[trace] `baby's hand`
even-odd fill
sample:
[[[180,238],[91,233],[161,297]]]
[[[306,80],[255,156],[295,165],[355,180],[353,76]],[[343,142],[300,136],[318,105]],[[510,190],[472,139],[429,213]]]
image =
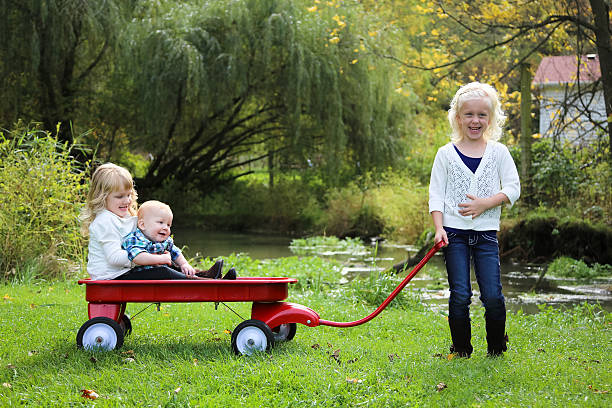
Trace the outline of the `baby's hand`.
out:
[[[196,272],[194,268],[187,262],[186,262],[181,265],[180,266],[182,272],[188,277],[194,277]]]

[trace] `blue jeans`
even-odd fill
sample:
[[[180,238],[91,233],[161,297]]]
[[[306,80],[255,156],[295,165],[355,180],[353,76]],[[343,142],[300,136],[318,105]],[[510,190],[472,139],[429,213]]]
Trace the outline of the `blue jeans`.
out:
[[[443,250],[447,270],[450,289],[449,310],[449,318],[458,319],[469,319],[469,308],[472,294],[470,274],[470,265],[473,260],[476,279],[481,293],[480,298],[485,308],[485,316],[490,319],[497,320],[505,320],[506,313],[505,300],[502,291],[499,255],[499,249],[496,234],[489,232],[471,232],[462,234],[447,231],[449,243]]]

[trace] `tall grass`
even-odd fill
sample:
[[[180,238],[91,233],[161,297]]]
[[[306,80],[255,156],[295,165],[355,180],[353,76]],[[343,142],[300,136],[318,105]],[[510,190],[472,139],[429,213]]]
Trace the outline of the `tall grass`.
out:
[[[70,155],[70,149],[74,146],[58,143],[57,139],[45,132],[29,129],[0,133],[0,273],[2,278],[22,279],[37,275],[48,277],[65,276],[71,268],[71,261],[81,262],[85,243],[79,234],[78,221],[79,205],[83,202],[85,190],[87,186],[85,173]]]

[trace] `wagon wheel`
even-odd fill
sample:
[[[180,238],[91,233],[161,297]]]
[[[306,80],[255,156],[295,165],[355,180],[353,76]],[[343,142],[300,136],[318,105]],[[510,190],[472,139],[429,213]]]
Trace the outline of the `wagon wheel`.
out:
[[[119,324],[123,331],[125,337],[131,334],[132,330],[132,326],[130,316],[124,313],[121,317]]]
[[[240,323],[232,333],[231,342],[232,349],[235,354],[250,355],[259,351],[269,351],[274,345],[274,336],[270,328],[263,321],[251,319]]]
[[[81,326],[78,332],[76,340],[78,348],[83,348],[87,350],[99,350],[107,351],[120,348],[123,344],[124,338],[123,330],[117,322],[107,317],[96,317],[89,320]]]
[[[296,323],[288,323],[286,324],[282,324],[272,329],[273,334],[274,336],[275,342],[289,341],[293,339],[296,333],[297,327]]]

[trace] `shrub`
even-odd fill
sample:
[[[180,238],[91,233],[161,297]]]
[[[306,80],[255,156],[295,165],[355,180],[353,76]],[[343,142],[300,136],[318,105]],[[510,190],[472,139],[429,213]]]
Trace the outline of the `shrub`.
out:
[[[596,263],[590,268],[585,262],[568,257],[559,257],[550,264],[547,269],[547,274],[560,277],[570,277],[580,279],[588,279],[603,276],[608,276],[612,274],[612,265],[603,265]]]
[[[70,146],[58,143],[57,139],[42,131],[27,129],[0,134],[0,240],[0,272],[3,279],[12,278],[23,279],[25,275],[42,275],[47,277],[67,274],[67,260],[81,260],[83,256],[84,241],[80,235],[78,216],[80,204],[84,201],[84,191],[87,185],[85,175],[82,169],[70,155]]]
[[[553,259],[560,256],[569,256],[576,259],[581,259],[588,263],[612,264],[612,248],[609,244],[612,240],[612,229],[604,224],[595,224],[573,217],[561,217],[550,211],[543,212],[535,211],[524,219],[517,222],[509,228],[503,228],[499,235],[500,253],[512,251],[520,258],[533,262],[540,262]]]

